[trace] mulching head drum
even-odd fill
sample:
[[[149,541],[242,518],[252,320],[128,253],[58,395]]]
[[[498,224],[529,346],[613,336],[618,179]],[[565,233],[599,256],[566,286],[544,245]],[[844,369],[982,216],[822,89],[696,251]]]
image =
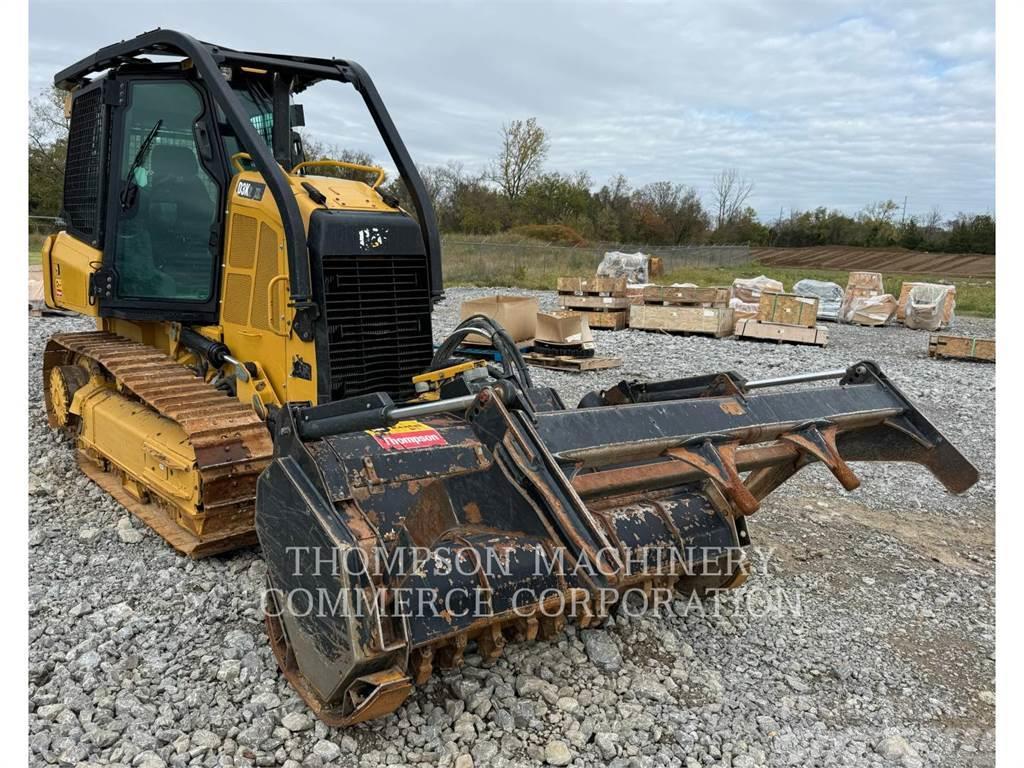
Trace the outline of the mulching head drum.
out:
[[[809,462],[823,462],[847,489],[858,483],[845,459],[915,461],[926,465],[950,490],[962,491],[976,480],[976,471],[871,364],[853,366],[838,386],[786,391],[720,376],[616,389],[608,405],[602,392],[584,398],[591,407],[567,409],[550,389],[514,390],[507,381],[479,393],[468,409],[463,399],[455,413],[440,413],[444,400],[430,407],[434,414],[385,426],[327,434],[314,427],[317,409],[289,408],[278,422],[275,458],[258,483],[256,526],[268,565],[268,627],[281,668],[316,713],[330,724],[345,725],[392,711],[435,668],[457,667],[470,644],[487,659],[498,656],[507,642],[556,636],[569,617],[585,627],[600,621],[631,591],[667,600],[673,589],[696,590],[735,586],[747,577],[743,549],[749,542],[746,521],[764,496]]]

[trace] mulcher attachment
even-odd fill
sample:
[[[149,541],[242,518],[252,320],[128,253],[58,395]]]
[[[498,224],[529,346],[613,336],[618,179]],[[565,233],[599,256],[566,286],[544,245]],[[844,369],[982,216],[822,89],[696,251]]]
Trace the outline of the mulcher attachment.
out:
[[[822,462],[848,491],[860,484],[848,461],[911,461],[924,465],[952,492],[963,492],[977,480],[977,471],[871,362],[840,371],[795,380],[839,379],[838,385],[782,388],[794,380],[749,382],[731,373],[652,384],[624,384],[586,396],[577,409],[565,408],[555,391],[497,382],[472,397],[434,403],[416,420],[395,421],[416,408],[397,409],[387,401],[344,402],[282,411],[276,423],[275,459],[258,480],[256,526],[268,565],[267,624],[281,669],[315,712],[329,724],[346,725],[390,713],[436,668],[457,667],[470,646],[487,659],[499,656],[507,642],[557,636],[568,616],[584,626],[599,622],[633,590],[644,596],[736,586],[747,576],[742,548],[749,543],[746,522],[765,496],[808,463]]]

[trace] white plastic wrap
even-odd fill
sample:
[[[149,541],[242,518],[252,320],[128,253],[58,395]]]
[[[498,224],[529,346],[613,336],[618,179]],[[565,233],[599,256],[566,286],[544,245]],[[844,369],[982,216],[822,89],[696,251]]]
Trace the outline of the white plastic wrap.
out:
[[[852,323],[873,326],[887,325],[895,316],[897,308],[897,301],[892,295],[884,294],[879,296],[865,297],[855,297],[850,301],[844,321]]]
[[[758,304],[762,292],[783,293],[784,289],[783,283],[763,275],[753,278],[736,278],[732,284],[733,296],[746,304]]]
[[[906,327],[913,329],[933,331],[939,330],[943,325],[946,302],[950,290],[949,286],[922,283],[914,286],[911,290],[906,307],[905,323]]]
[[[802,279],[793,286],[793,293],[800,296],[818,298],[818,305],[817,318],[839,321],[844,294],[843,288],[834,282],[822,281],[810,279]]]
[[[614,277],[626,277],[628,283],[647,283],[649,279],[648,271],[649,259],[648,255],[639,252],[631,254],[616,251],[605,253],[602,261],[597,269],[597,276]]]
[[[734,296],[729,302],[729,307],[733,309],[738,315],[741,314],[748,317],[754,317],[758,314],[759,304],[757,303],[752,303],[744,302],[740,299]]]

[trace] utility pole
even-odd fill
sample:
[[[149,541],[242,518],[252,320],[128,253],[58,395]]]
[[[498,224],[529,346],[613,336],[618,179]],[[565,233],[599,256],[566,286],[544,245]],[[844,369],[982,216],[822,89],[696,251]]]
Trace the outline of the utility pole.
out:
[[[905,223],[906,214],[907,200],[907,195],[905,195],[901,219],[901,227],[903,227]]]

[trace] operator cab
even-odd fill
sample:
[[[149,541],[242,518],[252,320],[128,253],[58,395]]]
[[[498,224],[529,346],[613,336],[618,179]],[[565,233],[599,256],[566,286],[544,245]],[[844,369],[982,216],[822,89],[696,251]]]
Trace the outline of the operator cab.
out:
[[[307,222],[296,206],[291,174],[305,159],[301,138],[295,129],[304,124],[302,108],[292,98],[317,82],[332,80],[352,84],[361,95],[409,193],[430,267],[430,293],[433,301],[441,296],[440,244],[433,212],[418,174],[367,74],[353,62],[241,52],[201,42],[170,30],[157,30],[103,49],[56,75],[55,84],[71,93],[70,125],[63,211],[69,235],[103,253],[102,266],[92,274],[89,299],[103,317],[213,324],[219,321],[222,269],[228,229],[227,212],[231,180],[242,170],[256,170],[281,217],[291,304],[296,310],[296,330],[306,341],[314,338],[313,323],[322,310],[314,306],[314,286],[306,235]]]

